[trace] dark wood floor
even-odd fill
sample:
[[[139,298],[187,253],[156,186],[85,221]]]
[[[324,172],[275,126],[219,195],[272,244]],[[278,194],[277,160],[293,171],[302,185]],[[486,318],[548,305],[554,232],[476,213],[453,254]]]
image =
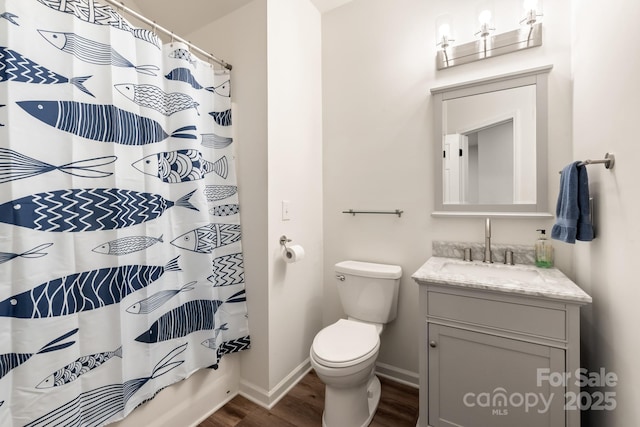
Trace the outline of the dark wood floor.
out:
[[[322,417],[324,398],[324,385],[312,370],[270,411],[259,406],[240,396],[234,398],[223,407],[198,426],[202,427],[313,427],[322,425]],[[380,378],[382,386],[381,399],[376,414],[370,426],[375,427],[415,427],[418,417],[418,390],[414,388],[386,379]]]

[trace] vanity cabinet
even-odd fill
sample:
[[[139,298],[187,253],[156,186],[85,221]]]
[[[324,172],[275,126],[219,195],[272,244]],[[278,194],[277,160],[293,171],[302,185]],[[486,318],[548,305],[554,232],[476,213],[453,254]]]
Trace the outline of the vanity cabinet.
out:
[[[499,286],[476,286],[458,285],[452,280],[435,279],[431,282],[423,267],[413,276],[419,285],[421,322],[420,343],[420,426],[517,427],[580,427],[580,410],[565,410],[565,396],[581,393],[574,374],[580,368],[579,349],[579,307],[590,301],[590,297],[573,284],[581,298],[574,300],[563,295],[559,298],[548,297],[539,292],[529,295],[509,289],[501,290]]]

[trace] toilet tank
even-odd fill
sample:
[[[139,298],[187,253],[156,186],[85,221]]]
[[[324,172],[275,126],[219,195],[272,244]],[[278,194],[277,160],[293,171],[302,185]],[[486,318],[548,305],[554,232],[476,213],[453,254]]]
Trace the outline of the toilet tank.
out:
[[[356,261],[343,261],[335,264],[335,270],[338,290],[343,309],[349,317],[368,322],[384,324],[396,319],[399,286],[402,270],[400,266]]]

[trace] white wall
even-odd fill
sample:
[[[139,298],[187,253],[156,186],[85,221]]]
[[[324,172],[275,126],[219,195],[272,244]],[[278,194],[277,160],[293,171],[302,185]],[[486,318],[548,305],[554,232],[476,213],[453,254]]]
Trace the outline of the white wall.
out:
[[[418,361],[417,335],[420,324],[417,309],[417,286],[409,276],[430,257],[432,240],[483,241],[483,221],[479,219],[433,219],[434,153],[433,116],[429,88],[551,64],[555,65],[549,77],[549,207],[555,206],[560,169],[571,160],[571,29],[570,2],[545,2],[543,46],[442,71],[436,71],[435,18],[445,12],[453,14],[457,32],[471,34],[476,31],[475,1],[355,0],[349,4],[323,15],[323,82],[325,275],[324,324],[330,324],[343,315],[333,279],[332,265],[341,260],[352,259],[399,264],[404,272],[400,290],[399,316],[383,333],[379,362],[400,377],[405,373],[408,380],[417,381]],[[552,220],[497,219],[493,225],[493,241],[499,243],[534,244],[537,228],[551,228]],[[497,0],[496,26],[504,30],[517,28],[521,1]],[[339,212],[348,209],[404,209],[403,217],[376,215],[349,216]],[[571,248],[557,244],[557,266],[568,274],[573,275]]]
[[[313,338],[322,327],[322,275],[323,271],[322,214],[322,119],[320,14],[310,0],[280,0],[267,2],[268,60],[268,172],[268,205],[269,221],[268,225],[269,293],[269,391],[281,390],[280,383],[293,371],[308,368],[309,351]],[[307,252],[304,260],[294,264],[287,264],[282,260],[279,240],[282,234],[293,240],[290,244],[301,244]],[[282,221],[282,200],[290,201],[290,220]]]
[[[623,427],[640,425],[640,368],[638,363],[640,312],[637,307],[640,294],[637,267],[637,256],[640,237],[638,174],[637,161],[640,157],[640,145],[638,141],[637,122],[640,115],[640,56],[637,49],[620,40],[622,34],[625,41],[639,40],[640,34],[640,2],[620,0],[604,2],[596,0],[574,1],[575,21],[575,32],[573,40],[574,97],[573,108],[574,157],[578,159],[591,158],[602,158],[605,152],[615,152],[617,163],[612,171],[596,165],[588,167],[591,193],[595,200],[596,239],[590,243],[577,242],[575,254],[576,280],[594,297],[591,309],[583,310],[582,335],[583,362],[593,372],[602,367],[619,375],[618,387],[593,390],[615,392],[618,407],[613,411],[592,411],[586,414],[587,426]]]

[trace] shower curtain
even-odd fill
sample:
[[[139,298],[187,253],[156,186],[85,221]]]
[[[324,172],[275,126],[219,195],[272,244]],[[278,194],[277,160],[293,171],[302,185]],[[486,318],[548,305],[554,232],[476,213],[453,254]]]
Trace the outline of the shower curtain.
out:
[[[0,0],[0,426],[100,426],[119,420],[163,388],[205,367],[217,368],[222,355],[249,348],[239,212],[231,121],[230,75],[193,56],[185,45],[173,43],[162,46],[159,37],[148,29],[134,27],[115,10],[94,0]]]

